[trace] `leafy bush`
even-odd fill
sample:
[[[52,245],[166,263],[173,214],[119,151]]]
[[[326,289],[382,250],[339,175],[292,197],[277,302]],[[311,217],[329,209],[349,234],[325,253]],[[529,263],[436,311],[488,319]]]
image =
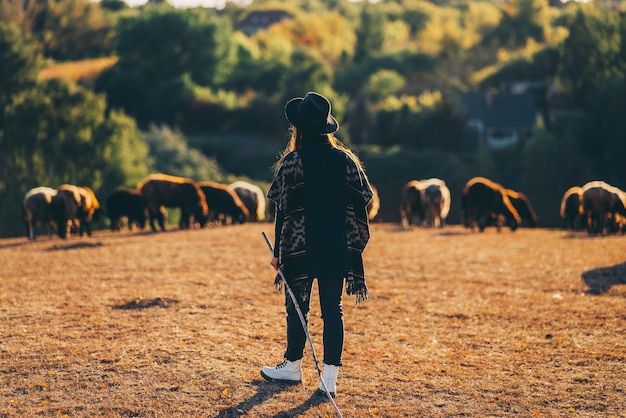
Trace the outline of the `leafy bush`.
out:
[[[159,127],[155,125],[151,125],[149,129],[144,135],[144,140],[148,144],[153,162],[151,169],[156,172],[189,178],[199,181],[209,180],[214,181],[220,181],[223,176],[217,163],[215,160],[207,157],[197,150],[189,147],[186,140],[182,134],[165,126]]]

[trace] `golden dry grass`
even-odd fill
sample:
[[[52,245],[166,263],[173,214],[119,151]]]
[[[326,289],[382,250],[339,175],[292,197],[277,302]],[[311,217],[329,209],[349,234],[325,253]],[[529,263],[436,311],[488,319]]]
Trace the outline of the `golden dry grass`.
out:
[[[268,223],[160,233],[98,232],[91,238],[50,239],[43,237],[33,244],[22,238],[0,240],[0,417],[44,416],[179,417],[333,417],[335,409],[323,398],[310,396],[319,384],[309,348],[304,359],[304,384],[286,387],[262,380],[259,368],[280,362],[284,347],[283,296],[275,291],[269,253],[260,232],[272,232]],[[396,224],[374,224],[365,259],[372,299],[355,308],[352,297],[345,298],[346,343],[336,402],[344,417],[626,417],[626,236],[594,237],[544,229],[475,233],[454,225],[444,230],[400,230]],[[310,328],[318,356],[322,356],[319,302],[314,294]]]
[[[95,78],[103,71],[111,67],[117,63],[118,58],[114,56],[110,57],[97,58],[57,64],[43,69],[39,72],[40,79],[45,80],[57,79],[61,78],[73,80],[90,80]]]

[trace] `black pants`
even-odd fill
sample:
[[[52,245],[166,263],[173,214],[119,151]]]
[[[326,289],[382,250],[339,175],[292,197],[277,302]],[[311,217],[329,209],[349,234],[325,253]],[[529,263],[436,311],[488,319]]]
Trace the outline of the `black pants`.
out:
[[[323,321],[323,342],[324,352],[323,363],[331,365],[341,366],[344,338],[344,329],[342,303],[342,296],[344,281],[343,277],[318,277],[319,296]],[[294,304],[289,294],[285,290],[287,319],[287,348],[285,354],[285,358],[290,361],[295,361],[301,359],[307,342],[306,335]],[[313,279],[308,279],[297,282],[290,286],[297,299],[302,313],[308,326],[308,313],[310,309],[310,302]]]

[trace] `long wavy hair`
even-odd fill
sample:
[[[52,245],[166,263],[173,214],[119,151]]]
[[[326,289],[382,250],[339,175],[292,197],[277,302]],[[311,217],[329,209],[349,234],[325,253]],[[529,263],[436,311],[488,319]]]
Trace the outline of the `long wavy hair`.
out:
[[[357,155],[353,153],[350,149],[332,134],[324,134],[320,135],[307,133],[297,129],[294,125],[290,125],[289,132],[290,137],[287,145],[281,153],[279,159],[274,165],[274,171],[277,172],[281,165],[286,155],[308,143],[324,141],[328,142],[333,148],[344,152],[352,159],[360,170],[364,171],[363,165]]]

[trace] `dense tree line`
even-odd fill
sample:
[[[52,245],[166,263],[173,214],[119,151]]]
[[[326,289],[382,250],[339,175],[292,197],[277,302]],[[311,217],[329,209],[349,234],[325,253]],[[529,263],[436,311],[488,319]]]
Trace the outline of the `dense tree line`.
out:
[[[244,134],[281,138],[287,126],[281,109],[286,100],[314,89],[329,97],[342,127],[338,135],[360,152],[374,181],[382,185],[383,213],[392,221],[394,194],[409,179],[439,176],[451,182],[454,197],[470,176],[484,175],[528,194],[547,227],[558,224],[558,201],[569,186],[599,178],[626,189],[626,167],[620,162],[626,148],[621,110],[626,99],[626,23],[624,12],[593,4],[551,3],[541,0],[515,0],[511,2],[394,0],[352,2],[345,0],[287,1],[257,0],[245,5],[230,1],[222,11],[207,8],[177,9],[165,2],[152,2],[134,9],[117,0],[94,3],[87,0],[0,0],[0,211],[10,222],[0,225],[0,236],[18,234],[20,199],[30,187],[65,183],[86,184],[103,196],[119,185],[132,186],[152,170],[217,180],[229,175],[218,166],[219,152],[204,155],[189,144],[207,152],[198,137]],[[549,87],[533,90],[536,105],[542,112],[532,135],[509,149],[495,151],[468,141],[466,114],[457,94],[471,90],[503,89],[513,81],[534,81]],[[116,55],[118,62],[95,79],[43,81],[38,76],[40,69],[53,63]],[[249,36],[240,29],[252,12],[283,11],[288,17]],[[562,107],[570,109],[571,116],[554,121],[549,115],[549,96],[558,95]],[[267,153],[266,172],[237,172],[263,182],[269,179],[275,154]],[[460,221],[453,207],[450,221]]]

